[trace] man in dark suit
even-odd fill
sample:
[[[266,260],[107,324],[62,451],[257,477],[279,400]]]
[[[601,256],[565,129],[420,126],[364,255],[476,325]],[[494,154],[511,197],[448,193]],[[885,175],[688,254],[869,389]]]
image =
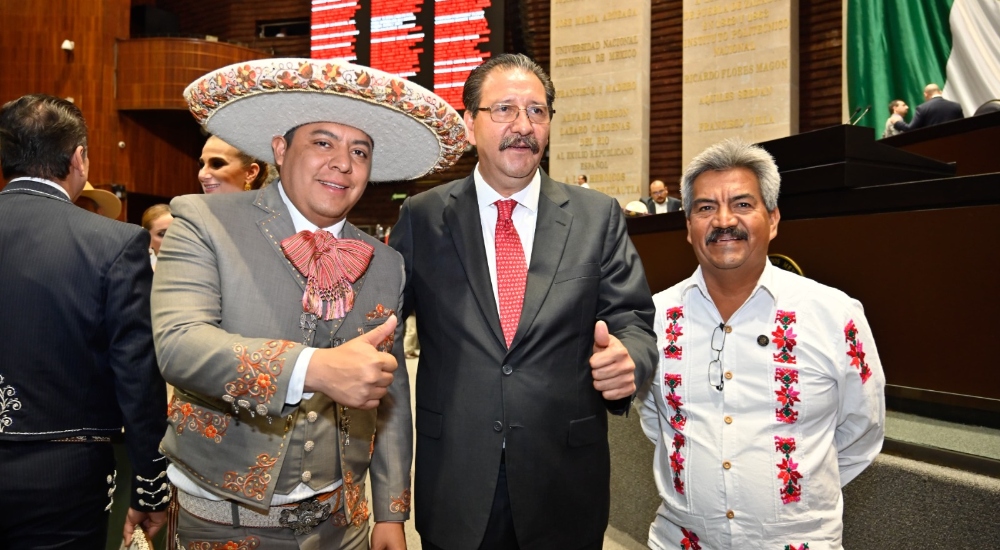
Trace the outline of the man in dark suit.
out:
[[[149,297],[152,274],[148,257],[149,235],[142,228],[105,218],[75,206],[72,201],[80,194],[88,177],[87,130],[80,109],[65,100],[45,95],[28,95],[0,107],[0,166],[10,182],[0,194],[0,333],[13,348],[0,359],[0,547],[7,549],[47,548],[104,549],[111,497],[116,482],[132,484],[131,502],[123,533],[128,542],[137,524],[153,535],[163,524],[171,493],[165,477],[165,461],[156,448],[165,429],[166,387],[157,369],[150,326]],[[121,435],[123,426],[134,478],[116,480],[111,439]]]
[[[963,110],[960,104],[943,98],[940,89],[937,84],[931,83],[924,88],[924,94],[925,102],[917,107],[912,121],[908,124],[900,118],[894,124],[894,128],[903,132],[956,120],[960,120],[964,118]]]
[[[648,213],[653,214],[672,212],[681,210],[681,201],[668,195],[668,190],[665,185],[661,180],[655,180],[649,184],[650,197],[644,200],[648,210]]]
[[[628,410],[635,390],[650,374],[655,358],[652,303],[642,264],[628,236],[619,204],[607,195],[552,180],[538,168],[547,144],[555,90],[549,78],[539,66],[523,55],[507,54],[492,58],[469,75],[463,97],[470,142],[478,148],[479,162],[473,174],[406,200],[389,242],[402,253],[406,266],[405,313],[415,310],[421,339],[416,396],[417,450],[415,472],[416,523],[425,549],[562,549],[601,548],[609,514],[610,476],[607,411],[620,415]]]

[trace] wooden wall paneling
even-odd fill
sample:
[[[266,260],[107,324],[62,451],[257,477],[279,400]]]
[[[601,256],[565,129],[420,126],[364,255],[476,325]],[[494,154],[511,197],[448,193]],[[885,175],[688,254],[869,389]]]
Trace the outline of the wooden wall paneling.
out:
[[[139,193],[167,197],[202,192],[197,179],[198,161],[205,139],[198,124],[190,113],[173,110],[137,110],[120,112],[122,140],[126,146],[120,153],[119,163],[123,180],[131,182],[128,190]]]
[[[0,37],[0,103],[31,93],[44,93],[66,98],[71,97],[83,113],[88,125],[89,136],[90,180],[97,186],[118,182],[114,169],[118,138],[117,115],[114,108],[114,44],[116,39],[128,37],[130,0],[38,0],[30,2],[0,1],[0,19],[5,25]],[[72,53],[60,49],[62,42],[67,39],[76,43]]]
[[[800,96],[800,132],[805,132],[842,123],[842,99],[841,95],[843,30],[842,25],[842,2],[835,0],[821,0],[815,1],[799,0]]]
[[[172,109],[187,110],[187,105],[183,97],[183,90],[192,82],[208,72],[234,63],[267,57],[264,52],[231,44],[193,39],[171,38],[147,38],[121,41],[118,45],[118,72],[117,107],[122,110],[139,109]]]

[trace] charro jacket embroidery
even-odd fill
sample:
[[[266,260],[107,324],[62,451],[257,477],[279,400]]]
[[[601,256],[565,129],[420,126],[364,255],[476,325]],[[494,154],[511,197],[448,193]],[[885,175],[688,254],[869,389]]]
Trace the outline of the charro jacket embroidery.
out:
[[[777,452],[783,455],[783,459],[777,466],[779,471],[778,478],[782,480],[784,484],[780,491],[780,494],[783,504],[787,504],[800,501],[802,491],[799,481],[802,476],[797,470],[798,464],[794,462],[791,455],[796,450],[795,439],[775,436],[775,447]]]
[[[174,396],[169,405],[167,413],[168,417],[175,425],[175,433],[180,436],[186,429],[193,431],[213,440],[217,443],[221,442],[228,428],[231,418],[229,414],[221,415],[209,410],[185,402]]]
[[[13,419],[7,414],[10,412],[20,410],[22,405],[19,399],[15,397],[16,391],[14,387],[10,385],[3,385],[4,379],[0,374],[0,433],[2,433],[6,427],[8,427],[13,423]]]
[[[359,485],[354,484],[353,473],[349,471],[344,476],[344,492],[346,505],[348,510],[352,515],[351,523],[356,527],[366,524],[369,516],[368,505]]]
[[[394,497],[390,496],[391,501],[390,508],[390,512],[395,513],[406,513],[410,511],[411,494],[410,489],[405,489],[399,497]]]
[[[798,383],[798,370],[789,368],[777,367],[775,373],[775,380],[781,384],[781,388],[775,391],[778,401],[781,406],[776,410],[776,419],[780,422],[790,424],[796,422],[799,413],[793,409],[794,404],[801,400],[799,396],[801,394],[792,385]]]
[[[796,322],[796,316],[794,311],[787,311],[778,310],[776,314],[775,322],[779,324],[772,333],[773,341],[779,352],[773,354],[774,361],[779,363],[792,364],[796,364],[796,358],[792,353],[793,348],[797,345],[796,337],[798,337],[790,326]]]
[[[196,541],[188,544],[188,550],[252,550],[260,547],[260,539],[255,536],[249,536],[243,539],[231,540],[224,542],[216,542]]]
[[[282,372],[285,360],[284,353],[296,346],[293,341],[268,341],[262,349],[250,352],[241,344],[234,345],[233,349],[239,362],[237,368],[238,378],[225,384],[225,394],[222,398],[233,405],[234,409],[241,407],[249,410],[251,414],[267,415],[267,406],[277,391],[277,378]],[[251,409],[251,401],[257,402]]]
[[[809,550],[809,546],[808,543],[804,543],[800,545],[790,544],[786,544],[783,550]]]
[[[379,318],[387,318],[395,313],[395,311],[391,309],[386,309],[380,302],[373,311],[366,313],[366,318],[369,322]]]
[[[250,467],[246,475],[241,476],[235,471],[229,471],[225,473],[222,487],[226,489],[260,501],[264,499],[267,488],[272,478],[270,471],[277,462],[277,458],[272,458],[267,454],[259,454],[256,464]]]
[[[858,338],[858,331],[852,318],[848,323],[844,330],[846,342],[849,344],[850,348],[846,354],[851,357],[851,365],[858,369],[863,384],[868,381],[871,375],[871,371],[864,359],[865,355],[862,342]]]

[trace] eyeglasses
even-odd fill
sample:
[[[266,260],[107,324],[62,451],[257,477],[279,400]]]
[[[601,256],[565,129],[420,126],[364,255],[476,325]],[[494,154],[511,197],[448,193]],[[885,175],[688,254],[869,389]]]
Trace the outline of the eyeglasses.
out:
[[[713,331],[711,342],[712,351],[715,352],[715,359],[710,361],[708,371],[709,381],[712,386],[719,391],[722,391],[724,387],[724,380],[721,355],[723,350],[727,332],[726,327],[724,323],[720,323]],[[714,381],[714,375],[716,368],[718,371],[718,385]],[[716,337],[721,332],[721,339]]]
[[[549,110],[547,106],[543,105],[531,105],[524,108],[520,108],[514,105],[498,103],[488,107],[479,107],[476,111],[488,111],[492,120],[498,123],[510,123],[515,121],[521,111],[524,111],[529,121],[534,124],[548,124],[551,120],[551,116],[555,114],[555,110]]]

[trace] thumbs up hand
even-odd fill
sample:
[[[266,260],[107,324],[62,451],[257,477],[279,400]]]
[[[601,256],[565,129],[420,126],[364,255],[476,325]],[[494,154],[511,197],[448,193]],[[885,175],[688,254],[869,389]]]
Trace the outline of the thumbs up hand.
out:
[[[601,392],[604,399],[611,401],[621,399],[632,395],[636,390],[634,374],[635,365],[623,344],[613,335],[609,333],[607,324],[600,320],[595,323],[593,354],[590,360],[595,389]]]
[[[322,392],[339,404],[352,408],[365,409],[376,408],[393,380],[393,373],[398,367],[395,357],[389,353],[380,351],[376,348],[387,338],[392,338],[397,324],[397,317],[393,314],[383,324],[367,333],[358,336],[338,347],[316,350],[311,358],[306,375],[304,390],[308,392]]]

